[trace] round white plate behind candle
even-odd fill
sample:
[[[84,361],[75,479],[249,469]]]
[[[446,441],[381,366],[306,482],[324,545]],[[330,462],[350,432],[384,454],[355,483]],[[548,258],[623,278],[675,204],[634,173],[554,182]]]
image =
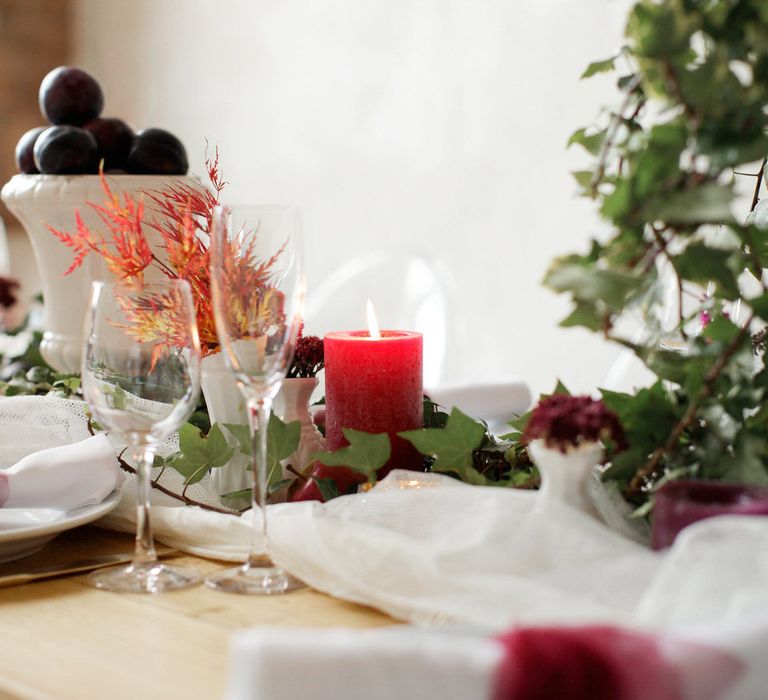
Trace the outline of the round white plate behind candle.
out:
[[[492,432],[502,434],[510,431],[509,422],[525,412],[531,404],[532,396],[528,385],[522,380],[513,378],[505,380],[480,382],[465,382],[446,384],[425,388],[425,393],[433,400],[447,409],[456,407],[469,416],[487,421]]]

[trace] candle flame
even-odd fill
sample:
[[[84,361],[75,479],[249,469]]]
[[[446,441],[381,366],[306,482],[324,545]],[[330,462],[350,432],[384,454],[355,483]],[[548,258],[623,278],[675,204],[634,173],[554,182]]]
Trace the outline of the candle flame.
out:
[[[375,313],[373,305],[369,298],[367,301],[367,316],[369,335],[372,338],[381,338],[381,335],[377,319]]]

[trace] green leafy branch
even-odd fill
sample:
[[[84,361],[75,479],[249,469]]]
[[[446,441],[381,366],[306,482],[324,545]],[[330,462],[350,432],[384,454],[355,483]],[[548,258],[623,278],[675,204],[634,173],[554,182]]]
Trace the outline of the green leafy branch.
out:
[[[233,424],[214,424],[206,435],[195,425],[186,422],[179,431],[179,450],[165,457],[156,456],[154,466],[161,471],[152,481],[152,488],[183,502],[187,505],[192,505],[215,512],[232,513],[233,509],[223,509],[195,500],[188,495],[188,488],[203,479],[210,471],[226,466],[237,450],[248,457],[252,456],[250,435],[248,426]],[[274,492],[288,485],[291,480],[282,480],[281,462],[291,455],[298,447],[301,424],[297,421],[286,423],[271,413],[268,429],[268,470],[270,491]],[[184,477],[184,487],[181,494],[159,483],[165,468],[173,469]],[[119,464],[124,471],[135,475],[136,471],[125,459],[123,450],[118,457]],[[88,429],[92,435],[101,427],[89,418]],[[227,495],[233,499],[238,496],[250,496],[251,489]],[[232,447],[225,434],[225,430],[231,434],[237,443]]]
[[[768,231],[763,225],[761,194],[768,146],[768,8],[762,0],[715,0],[708,2],[638,0],[630,10],[621,57],[629,72],[618,76],[621,104],[605,123],[575,131],[568,144],[579,144],[595,159],[591,168],[574,173],[583,195],[594,200],[613,230],[584,253],[555,259],[544,280],[556,292],[569,294],[574,308],[561,325],[585,327],[634,351],[660,379],[654,386],[629,394],[603,392],[604,402],[618,414],[628,433],[630,449],[612,459],[605,476],[621,483],[628,497],[639,503],[662,481],[684,475],[759,483],[768,482],[768,455],[757,448],[768,443],[768,411],[761,410],[768,398],[768,378],[764,369],[768,298],[762,270],[768,265]],[[749,216],[741,224],[733,213],[738,201],[735,174],[746,174],[756,178]],[[658,271],[665,265],[676,295],[677,325],[672,330],[661,323],[666,300]],[[642,343],[619,333],[621,318],[634,309],[646,319]],[[615,72],[618,56],[589,65],[582,78]],[[742,321],[731,315],[742,306],[747,308]]]

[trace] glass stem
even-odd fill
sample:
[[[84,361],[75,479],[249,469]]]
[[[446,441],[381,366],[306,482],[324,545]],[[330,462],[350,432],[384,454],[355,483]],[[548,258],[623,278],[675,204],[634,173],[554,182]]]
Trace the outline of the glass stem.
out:
[[[156,563],[157,559],[151,526],[150,515],[151,471],[154,460],[154,451],[144,443],[131,447],[131,457],[136,469],[137,481],[137,527],[133,562],[135,566],[147,567]]]
[[[272,566],[269,548],[267,516],[267,493],[268,485],[267,462],[267,441],[268,425],[272,401],[271,397],[259,397],[248,401],[249,422],[252,440],[253,464],[254,481],[252,495],[253,527],[251,550],[245,568]]]

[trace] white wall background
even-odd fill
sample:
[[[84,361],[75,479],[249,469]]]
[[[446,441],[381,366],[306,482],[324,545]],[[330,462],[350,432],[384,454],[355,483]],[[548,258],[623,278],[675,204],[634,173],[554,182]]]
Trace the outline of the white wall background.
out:
[[[577,80],[588,62],[609,56],[620,44],[627,1],[591,0],[185,0],[79,0],[75,60],[100,78],[107,94],[106,116],[121,116],[138,127],[158,126],[175,132],[187,145],[193,170],[201,175],[205,139],[220,147],[230,200],[298,203],[304,215],[310,289],[346,260],[380,248],[424,254],[445,264],[459,283],[454,310],[464,326],[449,377],[472,379],[519,375],[537,392],[550,389],[558,376],[576,390],[593,390],[617,352],[589,333],[556,327],[567,312],[567,303],[539,285],[551,258],[583,248],[601,226],[589,202],[576,199],[570,171],[587,162],[583,153],[564,149],[569,133],[592,120],[601,105],[619,102],[610,79]],[[362,316],[349,319],[348,328],[362,326]]]

